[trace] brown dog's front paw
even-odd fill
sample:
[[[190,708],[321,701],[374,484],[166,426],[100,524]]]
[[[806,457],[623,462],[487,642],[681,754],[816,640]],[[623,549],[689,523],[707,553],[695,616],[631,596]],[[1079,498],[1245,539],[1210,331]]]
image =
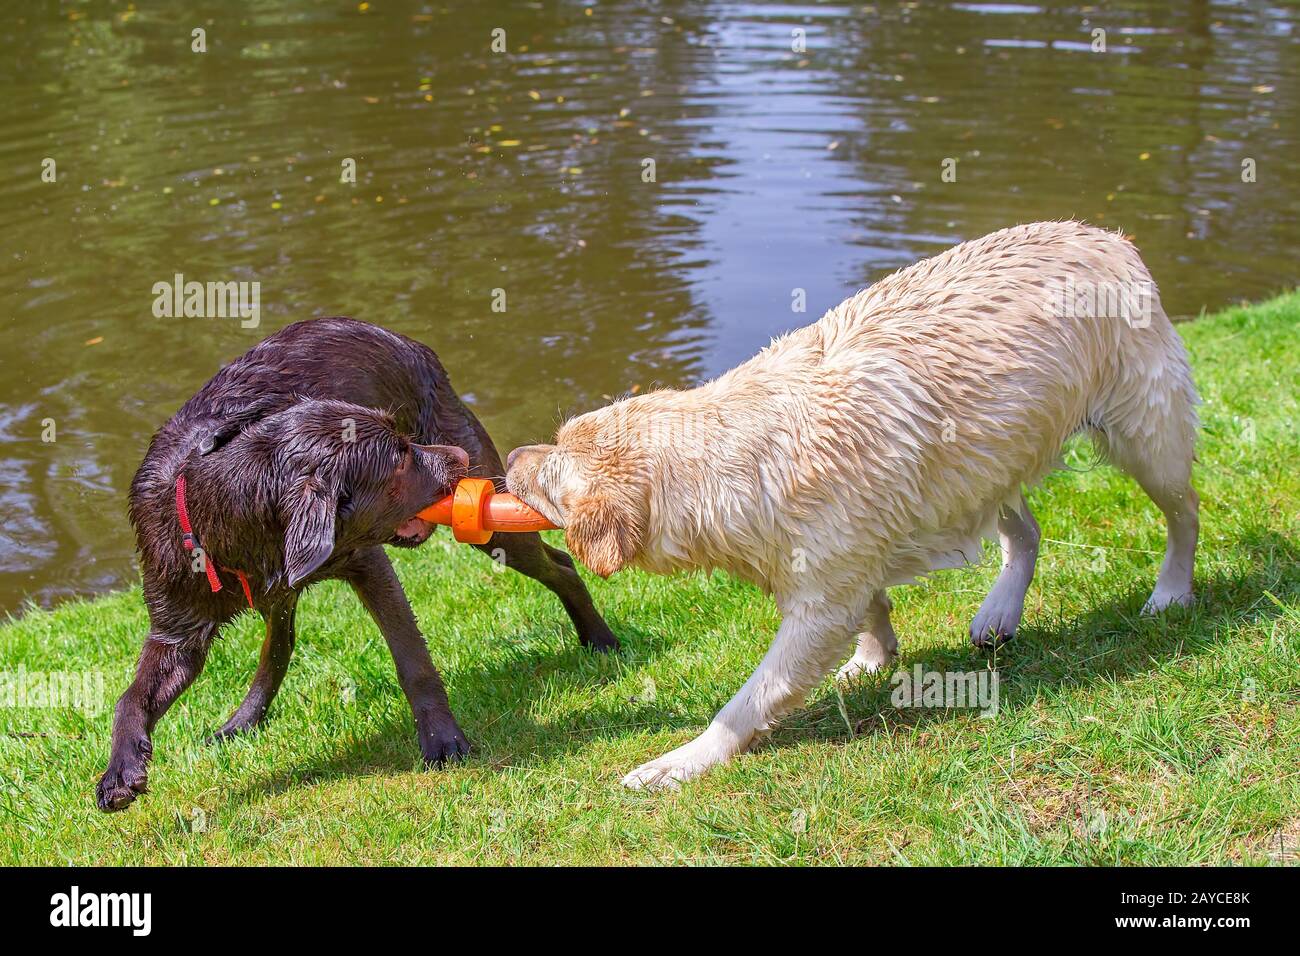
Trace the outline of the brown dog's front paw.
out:
[[[424,764],[429,768],[439,768],[449,761],[461,761],[468,755],[472,745],[453,719],[447,723],[436,726],[421,735],[421,747]]]
[[[144,762],[132,766],[121,767],[112,762],[99,782],[97,788],[97,804],[100,809],[106,812],[118,811],[126,808],[140,795],[147,792],[147,772]]]
[[[584,631],[579,632],[580,643],[587,649],[602,653],[617,652],[620,648],[620,642],[608,627],[601,621],[598,628],[594,626]]]

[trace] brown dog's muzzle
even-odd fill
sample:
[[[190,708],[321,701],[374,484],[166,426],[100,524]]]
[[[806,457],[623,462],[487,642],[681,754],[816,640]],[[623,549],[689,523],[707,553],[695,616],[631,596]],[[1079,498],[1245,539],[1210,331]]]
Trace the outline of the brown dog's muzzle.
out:
[[[430,455],[451,457],[461,464],[462,468],[468,470],[469,466],[469,457],[467,452],[458,446],[436,445],[423,445],[412,442],[412,447]]]

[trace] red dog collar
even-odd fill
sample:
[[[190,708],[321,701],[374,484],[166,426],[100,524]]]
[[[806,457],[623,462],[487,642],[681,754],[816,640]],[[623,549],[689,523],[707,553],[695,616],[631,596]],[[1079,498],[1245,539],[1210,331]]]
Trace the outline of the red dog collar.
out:
[[[175,488],[176,505],[179,522],[183,533],[182,538],[184,546],[187,550],[193,550],[199,546],[190,521],[185,499],[186,482],[183,473],[177,477]],[[211,560],[209,555],[205,552],[203,558],[205,572],[212,592],[217,593],[223,589],[215,562]],[[246,575],[241,570],[223,567],[222,569],[235,574],[239,579],[249,608],[255,608],[250,586]]]

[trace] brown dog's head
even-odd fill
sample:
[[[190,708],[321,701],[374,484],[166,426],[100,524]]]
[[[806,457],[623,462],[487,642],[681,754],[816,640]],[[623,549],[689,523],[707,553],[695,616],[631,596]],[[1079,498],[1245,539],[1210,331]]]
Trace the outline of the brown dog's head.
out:
[[[508,489],[564,530],[567,545],[575,556],[601,577],[607,577],[633,560],[643,548],[649,520],[650,457],[641,443],[631,440],[625,430],[626,418],[613,406],[571,420],[558,431],[555,445],[533,445],[517,448],[508,455],[506,480]]]
[[[382,544],[415,547],[428,538],[435,526],[414,515],[445,494],[467,473],[468,455],[455,446],[418,445],[398,432],[391,417],[382,411],[337,401],[304,400],[285,410],[261,420],[220,451],[228,482],[267,496],[269,509],[283,528],[283,572],[290,587],[298,586],[336,553]]]

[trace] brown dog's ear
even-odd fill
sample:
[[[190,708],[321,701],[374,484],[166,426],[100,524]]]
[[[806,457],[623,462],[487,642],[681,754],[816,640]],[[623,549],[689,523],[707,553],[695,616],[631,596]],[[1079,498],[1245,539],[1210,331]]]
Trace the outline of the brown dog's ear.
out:
[[[640,549],[644,532],[645,520],[641,511],[633,501],[606,495],[588,495],[570,510],[565,522],[565,540],[573,554],[597,575],[606,578],[626,565]]]
[[[335,543],[335,520],[338,499],[337,492],[328,491],[315,476],[295,482],[287,508],[288,520],[283,544],[284,552],[284,571],[289,587],[295,587],[327,561],[333,552]]]
[[[203,436],[199,445],[199,452],[202,457],[219,450],[244,431],[275,412],[283,400],[279,393],[268,393],[258,397],[237,411],[222,416]]]

